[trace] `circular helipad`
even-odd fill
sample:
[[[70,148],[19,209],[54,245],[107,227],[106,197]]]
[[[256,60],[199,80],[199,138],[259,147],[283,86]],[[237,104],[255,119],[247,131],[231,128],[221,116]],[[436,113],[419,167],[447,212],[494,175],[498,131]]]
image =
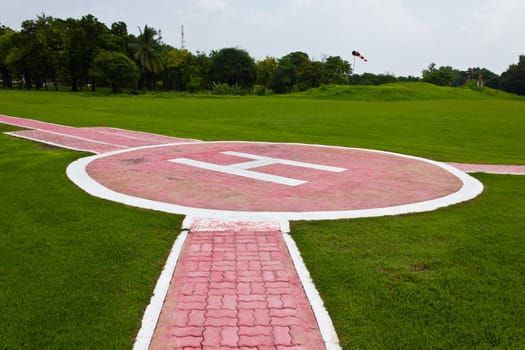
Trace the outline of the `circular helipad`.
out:
[[[75,183],[94,195],[132,205],[188,215],[276,217],[287,219],[323,219],[386,215],[431,210],[473,198],[482,191],[482,185],[475,179],[452,167],[424,159],[391,153],[360,149],[299,144],[236,142],[198,142],[137,148],[84,158],[70,165],[67,173]]]

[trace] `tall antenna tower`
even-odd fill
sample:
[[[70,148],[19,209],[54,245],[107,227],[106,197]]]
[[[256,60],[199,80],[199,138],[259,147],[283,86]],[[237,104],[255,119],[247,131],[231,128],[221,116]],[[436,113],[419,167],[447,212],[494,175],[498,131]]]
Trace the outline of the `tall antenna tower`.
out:
[[[184,30],[184,25],[181,25],[181,50],[184,50],[185,49],[185,45]]]

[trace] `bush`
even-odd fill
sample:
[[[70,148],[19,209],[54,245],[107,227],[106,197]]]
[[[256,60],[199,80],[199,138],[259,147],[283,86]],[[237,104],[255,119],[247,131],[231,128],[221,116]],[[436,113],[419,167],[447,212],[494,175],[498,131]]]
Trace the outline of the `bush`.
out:
[[[238,95],[242,96],[247,95],[250,91],[250,90],[239,85],[238,84],[230,85],[226,83],[214,83],[216,82],[212,83],[212,94],[217,95]]]
[[[272,90],[263,85],[255,85],[253,90],[254,94],[261,96],[271,95],[272,94]]]

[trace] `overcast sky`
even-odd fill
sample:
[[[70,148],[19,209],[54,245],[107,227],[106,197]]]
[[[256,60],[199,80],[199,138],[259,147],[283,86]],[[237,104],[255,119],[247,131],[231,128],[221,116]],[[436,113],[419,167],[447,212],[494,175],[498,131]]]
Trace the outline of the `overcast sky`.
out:
[[[163,41],[175,47],[181,47],[181,25],[185,25],[185,47],[193,52],[207,52],[227,47],[237,47],[248,51],[253,58],[261,59],[268,55],[279,58],[293,51],[305,51],[311,59],[320,60],[324,57],[338,55],[352,63],[351,50],[359,50],[369,62],[356,61],[356,73],[370,72],[420,76],[423,69],[433,62],[440,66],[448,65],[461,70],[478,66],[487,68],[499,74],[518,61],[519,55],[525,55],[525,0],[158,0],[154,1],[116,0],[0,0],[0,23],[19,30],[21,22],[42,13],[59,18],[78,18],[87,14],[92,14],[107,25],[119,21],[127,23],[129,33],[138,34],[137,27],[146,25],[162,30]]]

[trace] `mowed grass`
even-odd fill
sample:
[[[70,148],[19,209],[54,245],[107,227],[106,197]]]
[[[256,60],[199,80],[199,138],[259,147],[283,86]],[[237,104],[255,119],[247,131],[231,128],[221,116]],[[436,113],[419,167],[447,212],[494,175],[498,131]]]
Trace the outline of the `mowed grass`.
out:
[[[358,98],[373,97],[374,101],[343,99],[280,96],[270,97],[219,97],[207,96],[195,97],[172,94],[96,97],[86,94],[10,91],[0,90],[0,113],[22,117],[32,118],[74,126],[111,126],[205,140],[237,140],[299,142],[370,148],[404,153],[442,161],[524,164],[525,144],[525,99],[495,98],[482,93],[463,89],[441,88],[426,84],[400,84],[397,90],[391,88],[378,96],[366,91],[371,88],[364,87]],[[402,93],[408,88],[417,91],[420,87],[424,93],[409,93],[410,100],[387,100]],[[435,95],[447,98],[436,99]]]
[[[525,176],[476,175],[487,187],[482,196],[470,202],[430,213],[371,219],[293,223],[292,232],[328,308],[345,349],[525,349],[524,234]],[[145,307],[169,250],[179,230],[181,217],[141,210],[93,198],[76,188],[65,176],[65,167],[84,153],[61,150],[0,134],[0,274],[2,318],[0,349],[130,349]],[[489,163],[525,164],[525,100],[437,89],[431,87],[400,84],[398,90],[358,91],[361,97],[315,93],[311,96],[241,97],[185,96],[170,94],[131,96],[94,96],[83,94],[0,90],[0,113],[76,126],[111,126],[205,140],[239,140],[299,142],[373,148],[416,155],[438,160]],[[0,123],[0,132],[15,129]],[[405,88],[416,89],[416,93],[406,93]]]
[[[152,291],[175,237],[180,231],[181,218],[173,215],[130,208],[91,197],[73,185],[64,174],[66,166],[84,154],[53,148],[15,138],[0,133],[0,327],[0,349],[130,349],[139,328],[144,309],[152,295]],[[0,132],[14,129],[0,124]]]
[[[522,217],[525,206],[525,176],[513,176],[477,174],[477,178],[485,184],[486,190],[478,199],[464,204],[422,214],[368,219],[343,220],[334,222],[297,222],[292,225],[292,235],[298,246],[318,289],[333,320],[344,349],[525,349],[525,222]]]

